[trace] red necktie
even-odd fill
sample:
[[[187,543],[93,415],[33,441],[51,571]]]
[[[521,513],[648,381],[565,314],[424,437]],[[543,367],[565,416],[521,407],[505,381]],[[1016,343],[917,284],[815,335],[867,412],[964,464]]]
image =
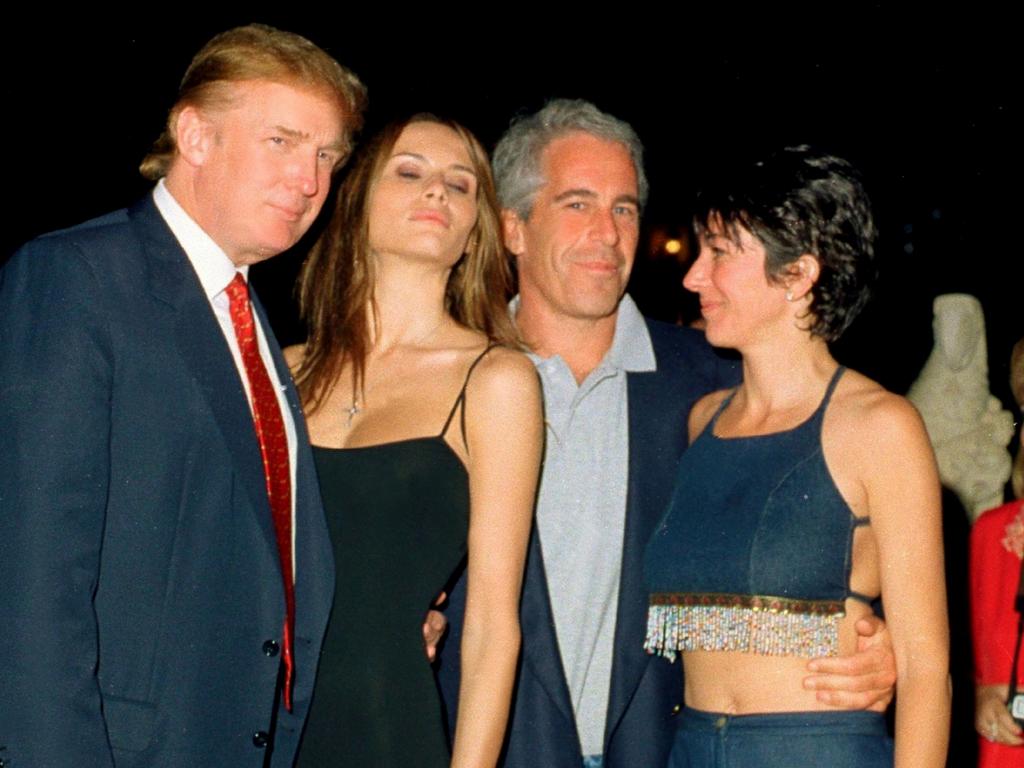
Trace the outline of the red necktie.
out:
[[[295,618],[291,523],[291,489],[288,444],[278,399],[273,385],[258,350],[257,336],[246,282],[241,274],[237,274],[226,289],[229,299],[230,314],[243,361],[251,394],[255,428],[263,461],[268,496],[275,528],[285,592],[286,613],[283,635],[282,661],[284,666],[284,702],[288,711],[292,709],[292,688],[294,672],[293,651],[293,635]]]

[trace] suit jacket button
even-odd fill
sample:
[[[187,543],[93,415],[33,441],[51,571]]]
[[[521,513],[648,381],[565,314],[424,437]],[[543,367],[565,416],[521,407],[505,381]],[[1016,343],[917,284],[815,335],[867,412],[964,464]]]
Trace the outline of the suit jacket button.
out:
[[[254,746],[261,748],[265,748],[269,742],[269,734],[264,731],[258,731],[253,734],[252,739]]]
[[[271,639],[264,642],[262,646],[262,650],[265,655],[269,657],[274,657],[278,655],[279,651],[279,645],[277,641]]]

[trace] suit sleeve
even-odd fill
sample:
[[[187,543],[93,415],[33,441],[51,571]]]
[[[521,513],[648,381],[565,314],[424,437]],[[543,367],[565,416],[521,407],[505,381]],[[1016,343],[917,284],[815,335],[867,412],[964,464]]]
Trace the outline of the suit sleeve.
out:
[[[98,581],[109,472],[113,360],[109,324],[103,307],[102,280],[68,237],[55,236],[30,243],[0,271],[0,565],[0,615],[3,621],[5,657],[0,680],[0,755],[18,766],[112,765],[97,678],[98,630],[92,601]]]

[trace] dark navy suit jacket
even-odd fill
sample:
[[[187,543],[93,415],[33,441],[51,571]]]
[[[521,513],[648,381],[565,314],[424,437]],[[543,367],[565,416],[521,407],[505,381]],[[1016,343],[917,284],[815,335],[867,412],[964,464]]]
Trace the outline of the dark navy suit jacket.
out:
[[[294,712],[277,707],[278,646],[285,613],[282,580],[258,444],[245,391],[225,339],[188,259],[148,197],[133,208],[30,242],[0,271],[0,608],[5,652],[0,681],[0,757],[12,766],[260,766],[272,746],[271,766],[291,766],[315,678],[315,666],[333,595],[333,563],[305,426],[281,352],[267,332],[281,381],[286,383],[298,440],[296,498],[296,663]]]
[[[734,384],[739,379],[738,367],[714,354],[700,332],[648,320],[657,366],[656,372],[628,372],[629,468],[621,580],[604,748],[604,768],[645,768],[666,765],[674,728],[673,710],[682,701],[682,675],[679,664],[671,665],[662,658],[648,655],[643,651],[648,596],[643,584],[642,563],[646,542],[664,512],[672,492],[678,460],[686,446],[686,420],[693,403],[706,393]],[[503,762],[505,768],[580,768],[582,755],[552,615],[542,554],[536,530],[531,537],[521,606],[522,652]],[[453,591],[449,613],[452,631],[443,653],[440,677],[452,720],[458,691],[457,651],[465,586],[460,583]]]

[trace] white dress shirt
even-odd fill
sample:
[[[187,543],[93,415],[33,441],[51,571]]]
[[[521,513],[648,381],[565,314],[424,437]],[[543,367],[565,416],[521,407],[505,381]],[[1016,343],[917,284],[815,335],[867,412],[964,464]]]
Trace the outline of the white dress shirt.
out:
[[[197,276],[230,350],[243,386],[252,408],[252,398],[248,378],[230,314],[227,287],[238,273],[247,279],[248,265],[237,267],[214,241],[191,217],[174,198],[161,178],[154,189],[153,198],[158,210],[186,254]],[[291,484],[293,573],[296,569],[294,545],[295,539],[295,501],[297,446],[297,438],[294,420],[271,353],[265,330],[254,312],[259,353],[275,390],[282,416],[288,445]]]

